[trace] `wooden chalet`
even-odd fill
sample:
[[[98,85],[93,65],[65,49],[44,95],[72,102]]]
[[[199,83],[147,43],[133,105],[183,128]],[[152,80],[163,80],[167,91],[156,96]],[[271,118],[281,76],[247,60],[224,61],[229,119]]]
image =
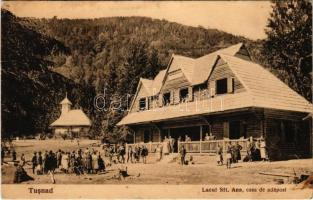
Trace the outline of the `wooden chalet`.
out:
[[[144,142],[149,146],[151,151],[163,140],[164,136],[170,136],[177,140],[180,136],[188,152],[215,152],[217,144],[225,144],[225,141],[238,142],[246,149],[247,142],[250,137],[256,138],[264,137],[266,142],[270,159],[281,159],[295,154],[300,157],[309,156],[312,151],[311,118],[306,118],[313,110],[312,104],[290,88],[266,69],[252,61],[247,50],[242,43],[217,51],[199,58],[195,59],[173,54],[166,70],[160,71],[154,80],[140,79],[136,93],[128,113],[118,124],[118,126],[126,125],[134,131],[134,143]],[[210,132],[217,138],[213,141],[204,141],[204,134]],[[191,138],[191,142],[184,142],[185,134]]]

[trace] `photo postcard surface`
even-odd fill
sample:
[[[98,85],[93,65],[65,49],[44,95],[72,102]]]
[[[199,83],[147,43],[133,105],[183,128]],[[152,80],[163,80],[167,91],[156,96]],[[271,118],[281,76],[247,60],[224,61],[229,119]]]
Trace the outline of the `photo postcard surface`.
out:
[[[3,199],[308,199],[313,198],[312,119],[312,3],[308,0],[295,1],[2,1],[1,8],[1,194]]]

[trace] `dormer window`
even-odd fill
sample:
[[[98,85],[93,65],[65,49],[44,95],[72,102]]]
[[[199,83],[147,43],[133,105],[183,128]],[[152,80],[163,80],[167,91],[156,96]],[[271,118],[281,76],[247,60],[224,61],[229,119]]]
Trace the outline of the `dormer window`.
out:
[[[216,83],[216,94],[224,94],[228,92],[227,87],[227,78],[222,78],[224,79],[217,80]]]
[[[139,101],[139,110],[145,110],[146,108],[146,98],[141,98]]]
[[[179,95],[180,99],[180,102],[186,102],[188,99],[188,88],[183,88],[185,89],[181,89],[180,92],[180,97]]]
[[[217,95],[220,94],[233,93],[234,91],[234,78],[222,78],[224,79],[220,79],[216,81],[216,93]]]

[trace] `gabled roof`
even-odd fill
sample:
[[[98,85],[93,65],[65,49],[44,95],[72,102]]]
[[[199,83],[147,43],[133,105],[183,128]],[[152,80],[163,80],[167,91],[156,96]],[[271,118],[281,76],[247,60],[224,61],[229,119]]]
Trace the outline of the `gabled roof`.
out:
[[[167,73],[169,73],[178,69],[181,69],[188,81],[193,85],[195,85],[203,83],[207,80],[209,75],[211,71],[217,56],[218,55],[222,53],[227,55],[231,55],[233,56],[240,51],[241,48],[245,48],[243,44],[244,43],[238,43],[238,44],[216,51],[204,56],[195,59],[179,55],[173,54],[170,62],[167,69]]]
[[[243,44],[242,43],[238,43],[240,44],[233,45],[227,48],[219,50],[209,54],[196,59],[195,62],[195,68],[192,80],[192,84],[195,85],[200,84],[206,81],[208,78],[214,64],[217,56],[220,54],[232,55],[233,56],[237,53],[238,53],[241,48],[245,48]]]
[[[165,70],[161,70],[156,76],[153,80],[148,79],[140,78],[139,84],[141,83],[143,85],[147,92],[149,96],[155,95],[158,94],[161,88],[163,79],[165,74]]]
[[[261,66],[255,63],[248,61],[232,56],[221,54],[219,57],[225,61],[236,76],[245,87],[253,99],[253,106],[258,107],[269,108],[286,110],[304,112],[312,112],[313,108],[312,104],[303,97],[293,90],[283,82],[270,72]]]
[[[116,125],[122,125],[146,123],[155,122],[170,119],[213,113],[224,111],[229,111],[235,109],[243,109],[253,107],[266,108],[309,113],[313,113],[313,105],[309,102],[264,68],[258,64],[229,55],[221,54],[216,56],[212,70],[219,59],[221,59],[227,63],[229,67],[246,89],[246,91],[244,92],[219,96],[205,100],[190,102],[177,105],[158,108],[151,110],[129,113]]]
[[[169,73],[176,70],[181,69],[187,79],[190,83],[192,83],[192,79],[195,66],[195,59],[179,55],[175,54],[173,54],[172,57],[173,61],[171,62],[173,63],[168,66],[169,67],[168,72]],[[173,65],[175,66],[172,66]]]
[[[154,79],[153,82],[152,87],[153,91],[154,89],[156,93],[155,94],[159,93],[162,86],[163,81],[166,71],[167,70],[161,70]]]
[[[54,122],[49,126],[91,126],[91,121],[81,109],[77,109],[75,110],[71,110],[66,113],[62,113],[60,117]]]
[[[151,96],[156,95],[159,93],[163,83],[163,81],[165,74],[166,70],[161,70],[156,76],[153,80],[148,79],[140,78],[135,95],[132,101],[130,109],[132,109],[134,102],[135,101],[138,94],[141,88],[143,88],[144,89],[147,96]],[[141,87],[142,86],[144,87]]]
[[[146,79],[142,78],[141,77],[139,82],[142,84],[142,85],[148,94],[149,93],[152,91],[153,84],[153,80]]]

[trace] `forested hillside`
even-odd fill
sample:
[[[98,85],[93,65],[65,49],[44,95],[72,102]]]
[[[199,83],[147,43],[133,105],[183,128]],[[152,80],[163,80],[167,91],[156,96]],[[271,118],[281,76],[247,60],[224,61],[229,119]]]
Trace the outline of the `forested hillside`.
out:
[[[52,38],[43,35],[22,24],[20,20],[6,10],[1,10],[2,19],[1,40],[2,63],[1,74],[1,87],[2,93],[1,98],[2,120],[1,124],[2,132],[2,137],[22,135],[27,135],[46,132],[50,123],[59,116],[59,102],[64,97],[66,90],[73,101],[74,106],[78,103],[84,107],[86,112],[91,114],[92,110],[92,106],[88,106],[92,103],[94,93],[92,88],[88,88],[80,85],[68,79],[57,73],[50,71],[47,67],[53,65],[52,61],[48,59],[49,54],[65,53],[69,53],[68,49],[60,42]]]
[[[191,27],[166,21],[142,17],[115,17],[113,18],[87,19],[68,20],[70,19],[49,19],[35,20],[35,27],[40,27],[40,31],[61,41],[71,50],[71,55],[67,56],[64,55],[56,56],[54,60],[56,62],[55,69],[65,75],[78,82],[83,81],[88,84],[96,86],[104,85],[104,81],[103,74],[108,73],[110,66],[119,69],[127,67],[128,62],[134,62],[134,64],[139,64],[144,77],[152,77],[162,68],[166,66],[172,53],[193,57],[198,57],[204,55],[221,48],[244,41],[249,43],[250,41],[242,37],[238,37],[217,30]],[[135,63],[137,61],[127,61],[131,59],[135,60],[138,57],[142,57],[144,63]],[[137,79],[140,77],[133,77]]]
[[[93,120],[92,135],[105,135],[114,140],[122,139],[128,131],[114,126],[125,115],[127,106],[126,95],[134,95],[140,77],[153,78],[160,69],[165,69],[172,53],[193,57],[199,57],[219,49],[241,42],[245,43],[254,61],[268,68],[291,87],[304,96],[309,100],[311,99],[311,42],[311,36],[310,32],[312,19],[309,7],[311,3],[305,0],[303,5],[294,0],[289,3],[282,3],[283,9],[277,9],[280,5],[279,0],[274,8],[282,13],[272,14],[268,32],[269,39],[257,41],[251,41],[243,37],[235,36],[218,30],[186,26],[164,20],[160,20],[143,17],[118,17],[94,19],[59,19],[55,17],[51,19],[17,18],[2,10],[3,19],[2,32],[2,55],[3,62],[2,73],[2,93],[7,95],[2,95],[3,115],[3,126],[11,127],[15,123],[24,123],[27,127],[29,118],[35,121],[40,118],[41,128],[46,128],[46,126],[56,114],[50,114],[66,90],[71,94],[70,99],[81,105]],[[93,104],[93,99],[96,94],[103,94],[105,89],[107,99],[106,104],[112,100],[123,99],[121,106],[122,110],[96,110]],[[286,24],[292,30],[288,33],[284,32],[279,36],[274,32],[275,28],[281,30]],[[286,6],[295,9],[290,14]],[[294,12],[299,13],[296,18],[292,18]],[[294,69],[295,63],[300,63],[297,67],[301,69]],[[299,20],[289,24],[285,23],[293,20]],[[15,90],[13,84],[20,85]],[[291,43],[288,37],[297,42]],[[287,50],[288,59],[284,58]],[[288,19],[279,18],[276,16],[282,16]],[[33,127],[29,127],[30,133]],[[13,132],[9,128],[7,132]],[[285,53],[279,57],[281,53]],[[284,66],[288,66],[287,70]]]
[[[113,18],[87,19],[68,20],[70,19],[25,19],[27,24],[37,28],[40,32],[55,38],[63,43],[70,49],[71,53],[67,55],[61,53],[51,57],[55,63],[53,70],[73,80],[77,83],[84,84],[94,87],[97,94],[103,94],[104,88],[108,98],[106,103],[113,100],[122,99],[121,106],[122,110],[127,108],[126,96],[134,94],[140,77],[149,78],[153,78],[160,70],[165,68],[169,61],[170,57],[173,53],[193,57],[199,57],[222,48],[241,42],[245,42],[249,47],[252,46],[251,51],[253,56],[259,52],[255,42],[214,29],[207,29],[200,27],[191,27],[163,20],[154,19],[143,17],[115,17]],[[110,138],[118,136],[124,137],[127,131],[116,128],[115,125],[124,115],[126,111],[116,111],[111,110],[105,111],[97,111],[95,125],[97,134],[109,135]]]

